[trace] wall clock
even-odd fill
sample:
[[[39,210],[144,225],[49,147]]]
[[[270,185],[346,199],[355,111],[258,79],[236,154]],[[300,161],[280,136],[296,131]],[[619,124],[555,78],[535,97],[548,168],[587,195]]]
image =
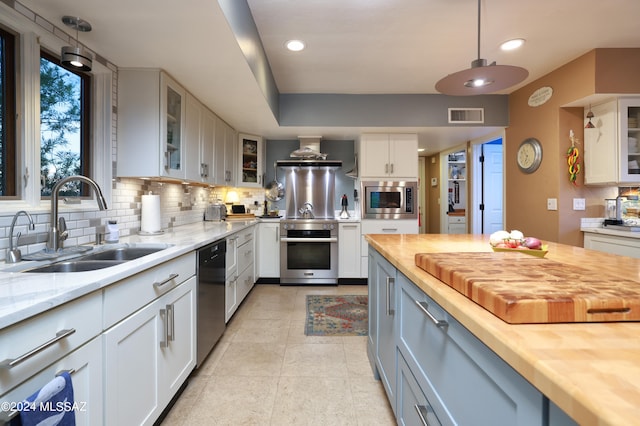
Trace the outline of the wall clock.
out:
[[[534,138],[528,138],[522,141],[517,151],[517,164],[521,171],[525,173],[532,173],[536,171],[540,165],[542,160],[542,147],[539,141]]]

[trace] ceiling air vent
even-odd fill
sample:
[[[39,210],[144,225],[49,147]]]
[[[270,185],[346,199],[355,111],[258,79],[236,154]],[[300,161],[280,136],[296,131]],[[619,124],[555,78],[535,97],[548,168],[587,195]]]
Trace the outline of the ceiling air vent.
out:
[[[479,124],[484,123],[484,108],[448,108],[448,122],[455,124]]]

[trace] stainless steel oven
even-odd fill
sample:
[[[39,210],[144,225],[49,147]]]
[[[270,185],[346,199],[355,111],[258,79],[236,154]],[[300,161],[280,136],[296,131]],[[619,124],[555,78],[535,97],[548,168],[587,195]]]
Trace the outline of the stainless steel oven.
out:
[[[371,219],[417,219],[417,206],[418,188],[417,181],[363,181],[361,184],[361,195],[363,198],[362,207],[362,218]]]
[[[280,225],[280,284],[338,284],[338,230],[337,221],[329,219],[296,219],[296,220],[283,220]]]

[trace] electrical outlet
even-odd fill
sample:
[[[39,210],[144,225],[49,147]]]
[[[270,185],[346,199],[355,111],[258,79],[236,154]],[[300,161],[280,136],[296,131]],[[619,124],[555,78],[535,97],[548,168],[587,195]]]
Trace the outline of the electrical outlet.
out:
[[[586,202],[584,198],[574,198],[573,201],[573,210],[585,210],[586,206]]]
[[[555,198],[548,198],[547,201],[547,210],[557,210],[557,199]]]

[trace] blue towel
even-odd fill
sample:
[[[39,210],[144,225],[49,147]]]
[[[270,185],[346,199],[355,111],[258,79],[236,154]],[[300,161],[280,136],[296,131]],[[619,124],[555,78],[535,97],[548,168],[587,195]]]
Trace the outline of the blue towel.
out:
[[[25,400],[30,408],[20,411],[20,420],[23,426],[75,426],[75,414],[72,408],[74,404],[74,398],[71,378],[69,372],[63,372],[39,390]]]

